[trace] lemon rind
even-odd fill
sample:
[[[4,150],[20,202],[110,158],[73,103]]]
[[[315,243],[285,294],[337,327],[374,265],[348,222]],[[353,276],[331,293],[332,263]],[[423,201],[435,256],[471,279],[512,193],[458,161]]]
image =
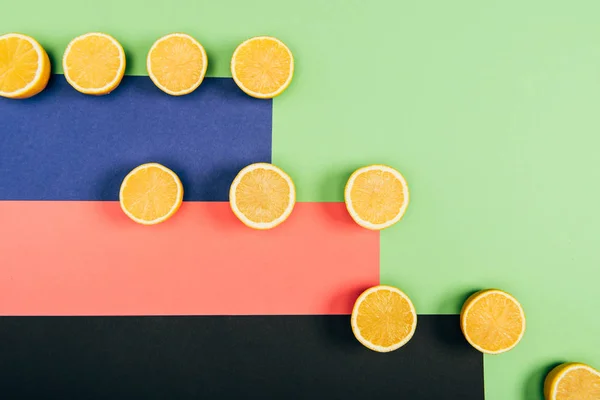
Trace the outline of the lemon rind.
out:
[[[30,94],[29,91],[37,85],[41,80],[44,67],[44,58],[48,57],[42,46],[32,37],[18,33],[9,33],[0,36],[0,40],[15,37],[28,41],[35,50],[38,57],[38,67],[33,80],[24,87],[13,92],[0,91],[0,96],[17,99],[20,98],[28,97],[37,93]],[[49,68],[51,68],[49,64],[48,62]],[[39,91],[43,90],[43,88]]]

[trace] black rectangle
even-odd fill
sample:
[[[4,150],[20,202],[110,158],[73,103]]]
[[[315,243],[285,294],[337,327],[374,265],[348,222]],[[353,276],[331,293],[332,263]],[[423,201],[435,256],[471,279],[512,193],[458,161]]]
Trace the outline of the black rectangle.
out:
[[[415,336],[406,346],[394,352],[382,354],[364,348],[355,340],[350,327],[349,316],[270,316],[132,317],[0,317],[0,398],[5,399],[250,399],[443,399],[480,400],[484,398],[482,355],[469,346],[460,333],[458,316],[420,315]]]

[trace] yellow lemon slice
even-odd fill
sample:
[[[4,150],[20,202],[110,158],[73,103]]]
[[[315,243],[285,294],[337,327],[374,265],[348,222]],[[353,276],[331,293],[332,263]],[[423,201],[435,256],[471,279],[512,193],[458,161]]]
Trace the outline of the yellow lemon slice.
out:
[[[292,179],[283,170],[269,163],[256,163],[243,168],[235,178],[230,188],[230,205],[235,215],[246,225],[255,229],[270,229],[276,227],[287,219],[293,210],[295,203],[295,189]]]
[[[183,187],[181,181],[175,173],[163,165],[155,163],[147,163],[137,167],[128,174],[123,181],[120,190],[120,205],[125,214],[135,222],[146,225],[154,225],[165,221],[174,215],[181,205],[183,197]]]
[[[554,368],[547,376],[544,383],[544,395],[546,400],[600,400],[600,372],[589,366],[582,363],[564,363]]]
[[[395,287],[380,285],[368,289],[361,294],[356,301],[352,311],[351,324],[353,332],[358,341],[369,349],[379,352],[389,352],[404,346],[414,335],[417,323],[417,315],[413,304],[407,295]]]
[[[15,33],[11,33],[0,36],[0,96],[8,98],[21,99],[32,97],[42,91],[46,86],[49,80],[51,69],[49,58],[47,54],[40,44],[34,39],[26,35]]]
[[[262,99],[275,97],[282,93],[290,84],[294,73],[294,61],[292,53],[282,41],[273,37],[263,36],[251,38],[245,41],[237,47],[233,54],[231,62],[231,70],[234,81],[244,92],[253,97]]]
[[[512,295],[500,290],[490,289],[478,292],[469,297],[462,307],[460,318],[462,331],[467,341],[476,349],[487,354],[499,354],[510,350],[518,344],[524,335],[526,325],[525,314],[519,302]]]
[[[179,96],[191,93],[201,84],[205,76],[208,64],[205,50],[199,42],[187,34],[179,33],[174,33],[165,36],[157,40],[150,49],[147,59],[147,68],[149,76],[158,88],[171,95],[175,96]]]
[[[373,230],[380,230],[392,226],[402,218],[409,204],[409,192],[407,184],[403,176],[393,168],[382,165],[370,165],[357,170],[350,176],[345,188],[345,201],[348,212],[357,224],[365,228]]]
[[[63,56],[63,67],[65,76],[70,85],[83,94],[99,95],[108,94],[119,85],[124,75],[126,64],[125,53],[119,42],[110,35],[103,33],[92,32],[77,37],[70,42]]]

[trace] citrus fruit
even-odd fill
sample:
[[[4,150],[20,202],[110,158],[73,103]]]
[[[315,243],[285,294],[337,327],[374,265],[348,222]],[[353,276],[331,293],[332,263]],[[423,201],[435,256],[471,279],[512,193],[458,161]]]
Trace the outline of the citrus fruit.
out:
[[[204,78],[207,68],[207,56],[205,50],[201,44],[189,35],[181,33],[174,33],[165,36],[157,40],[150,49],[147,59],[147,68],[149,76],[158,88],[171,95],[175,96],[179,96],[191,93],[200,85]]]
[[[134,221],[146,225],[153,225],[165,221],[175,214],[181,205],[183,197],[183,189],[181,181],[175,173],[163,165],[156,163],[148,163],[139,166],[132,170],[123,181],[120,190],[120,204],[123,211]]]
[[[230,205],[235,215],[247,226],[257,229],[271,229],[285,221],[291,213],[295,204],[295,189],[292,179],[281,169],[269,163],[256,163],[247,166],[240,171],[234,180],[230,188]]]
[[[63,57],[63,67],[65,76],[70,85],[83,94],[99,95],[108,94],[119,85],[124,75],[126,63],[124,50],[117,40],[105,33],[92,32],[77,37],[69,43]]]
[[[400,220],[404,214],[409,203],[409,192],[407,184],[403,176],[393,168],[382,165],[371,165],[357,169],[350,177],[345,188],[345,201],[348,212],[357,224],[365,228],[373,230],[380,230],[391,226]]]
[[[460,318],[462,331],[467,341],[476,349],[486,354],[497,354],[505,352],[515,347],[524,335],[526,323],[524,311],[519,302],[511,295],[503,291],[495,289],[488,289],[476,293],[469,297],[462,307]]]
[[[273,37],[262,36],[249,39],[240,44],[233,53],[231,64],[231,70],[234,81],[244,92],[253,97],[260,98],[272,98],[282,93],[289,85],[292,79],[294,70],[294,61],[292,53],[284,43]]]
[[[564,363],[554,368],[546,377],[544,384],[544,395],[546,400],[600,400],[600,372],[589,366],[581,363]]]
[[[46,86],[49,80],[51,69],[49,58],[47,54],[40,44],[34,39],[26,35],[15,33],[11,33],[0,36],[0,96],[9,98],[22,99],[31,97],[42,91]]]
[[[417,315],[414,307],[409,297],[397,288],[384,285],[380,285],[369,288],[358,297],[353,308],[351,318],[351,324],[353,332],[358,341],[369,349],[379,352],[387,352],[395,350],[406,344],[412,337],[416,329]]]

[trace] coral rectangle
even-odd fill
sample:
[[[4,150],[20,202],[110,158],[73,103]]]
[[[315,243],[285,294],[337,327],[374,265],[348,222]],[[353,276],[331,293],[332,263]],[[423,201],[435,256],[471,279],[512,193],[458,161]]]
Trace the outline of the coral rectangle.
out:
[[[172,219],[160,225],[148,227],[135,224],[124,216],[117,202],[19,202],[3,201],[0,205],[0,315],[198,315],[347,314],[360,291],[379,282],[379,234],[359,228],[349,217],[342,203],[299,203],[288,221],[271,231],[254,231],[238,222],[226,202],[186,202]]]

